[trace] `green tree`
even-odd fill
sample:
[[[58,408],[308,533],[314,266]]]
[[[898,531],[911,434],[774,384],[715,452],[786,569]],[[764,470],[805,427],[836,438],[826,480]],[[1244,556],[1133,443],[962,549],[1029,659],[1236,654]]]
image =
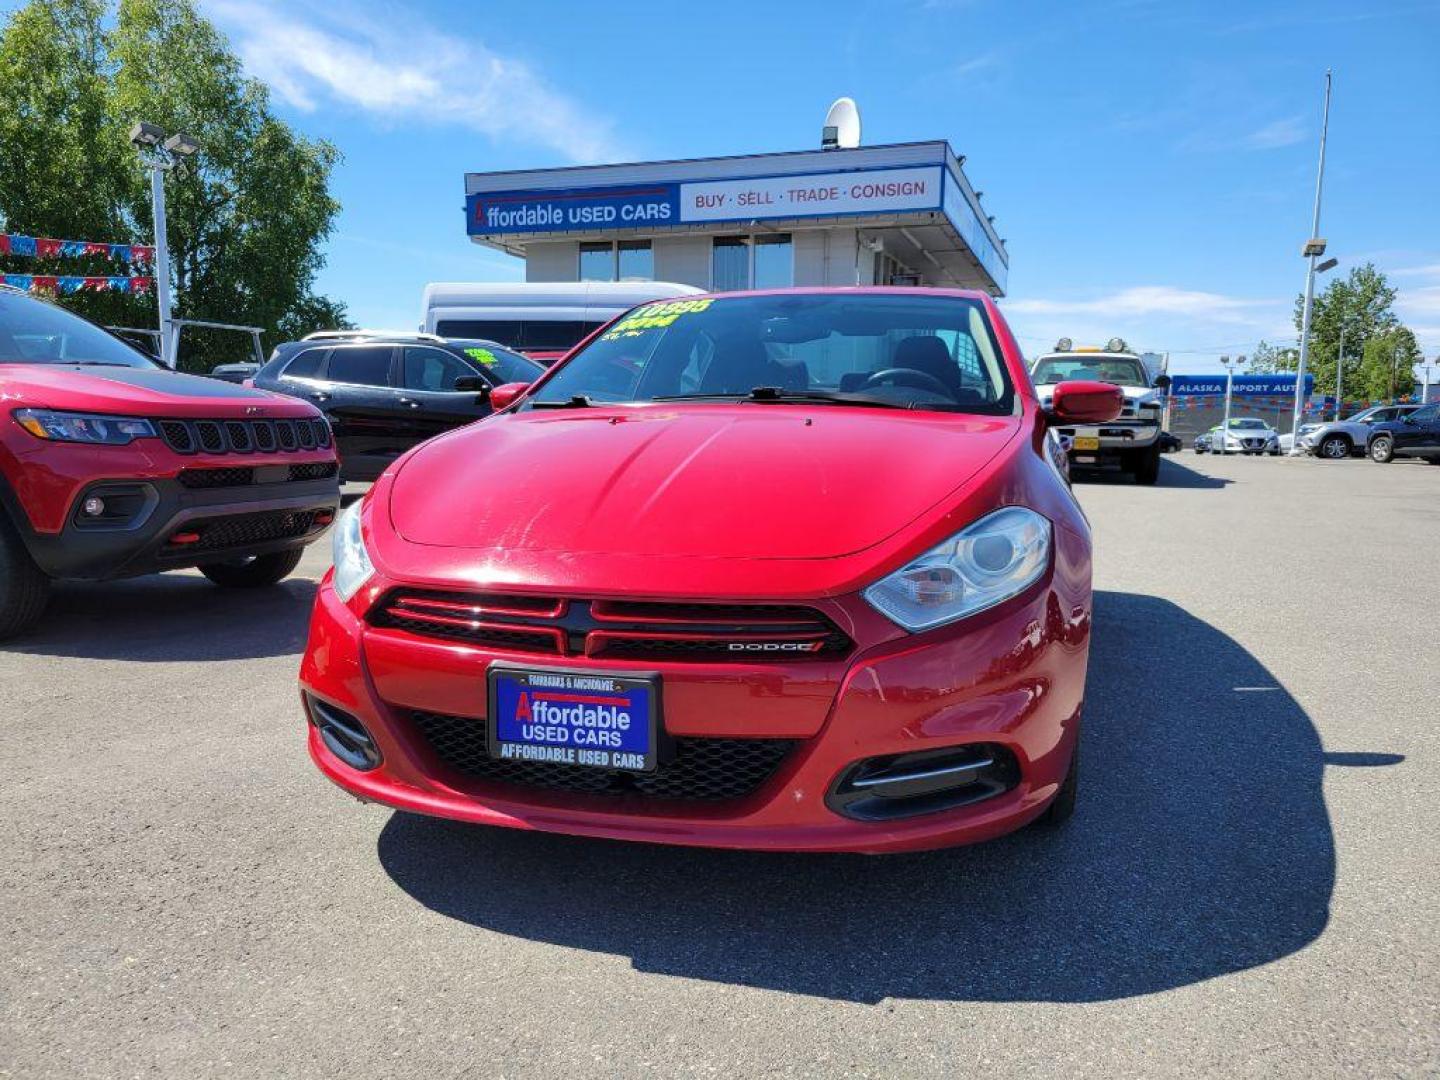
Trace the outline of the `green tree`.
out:
[[[1254,374],[1271,374],[1296,371],[1298,367],[1298,350],[1292,347],[1276,347],[1263,340],[1256,347],[1247,364],[1247,371]]]
[[[1422,354],[1414,335],[1407,327],[1398,326],[1382,334],[1372,337],[1365,342],[1363,353],[1356,367],[1354,390],[1350,390],[1351,383],[1348,363],[1346,398],[1364,400],[1388,400],[1412,395],[1415,386],[1414,365],[1421,361]]]
[[[1315,376],[1317,393],[1334,394],[1336,387],[1337,364],[1342,327],[1345,341],[1344,393],[1347,398],[1361,389],[1357,380],[1363,367],[1362,354],[1372,339],[1386,337],[1400,325],[1392,308],[1397,292],[1371,262],[1351,270],[1346,278],[1331,282],[1315,300],[1312,313],[1309,369]],[[1303,318],[1303,296],[1296,300],[1294,319],[1298,334]]]
[[[265,86],[245,77],[226,41],[188,0],[121,0],[113,10],[106,0],[32,0],[10,16],[0,36],[0,210],[10,231],[60,237],[143,242],[152,235],[148,175],[126,140],[130,123],[142,119],[196,136],[203,150],[167,176],[167,227],[176,315],[263,326],[272,340],[324,326],[346,325],[344,305],[313,293],[314,278],[324,262],[319,245],[329,234],[339,207],[327,188],[339,155],[330,143],[302,138],[273,116]],[[100,321],[154,326],[154,298],[79,293],[61,300]],[[199,369],[243,355],[247,347],[240,335],[205,335],[182,347],[182,365]],[[5,269],[44,273],[116,273],[109,265],[18,265],[13,255]]]

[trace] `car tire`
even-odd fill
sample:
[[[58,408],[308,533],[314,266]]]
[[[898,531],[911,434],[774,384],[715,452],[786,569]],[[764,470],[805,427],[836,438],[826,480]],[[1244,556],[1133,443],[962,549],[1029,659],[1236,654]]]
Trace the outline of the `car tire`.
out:
[[[203,564],[198,568],[212,583],[229,588],[254,588],[274,585],[289,575],[299,564],[303,556],[303,548],[296,549],[216,563]]]
[[[1136,482],[1143,485],[1152,485],[1157,482],[1160,466],[1160,454],[1157,446],[1141,453],[1137,459],[1133,472]]]
[[[1349,439],[1342,435],[1333,435],[1325,438],[1316,449],[1316,456],[1328,460],[1339,460],[1348,458],[1351,454],[1352,445]]]
[[[1379,463],[1390,463],[1394,458],[1393,441],[1389,436],[1380,435],[1372,439],[1369,446],[1368,453],[1372,461]]]
[[[1076,809],[1078,789],[1079,740],[1078,735],[1067,775],[1058,792],[1044,812],[1037,819],[1037,824],[1047,828],[1057,827],[1072,817]]]
[[[50,580],[36,565],[15,529],[0,509],[0,640],[12,638],[26,631],[40,618],[47,604],[50,588]]]

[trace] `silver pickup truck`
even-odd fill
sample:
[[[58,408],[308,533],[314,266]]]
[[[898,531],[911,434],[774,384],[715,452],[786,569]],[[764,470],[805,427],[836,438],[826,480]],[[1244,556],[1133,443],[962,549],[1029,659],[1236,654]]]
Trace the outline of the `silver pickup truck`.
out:
[[[1139,484],[1155,484],[1159,472],[1163,390],[1170,382],[1165,374],[1152,376],[1139,356],[1133,353],[1069,347],[1068,341],[1062,341],[1056,351],[1037,357],[1030,370],[1042,407],[1049,408],[1055,384],[1070,380],[1094,380],[1118,385],[1126,397],[1120,417],[1100,425],[1068,425],[1057,429],[1072,465],[1087,468],[1115,469],[1132,473]]]

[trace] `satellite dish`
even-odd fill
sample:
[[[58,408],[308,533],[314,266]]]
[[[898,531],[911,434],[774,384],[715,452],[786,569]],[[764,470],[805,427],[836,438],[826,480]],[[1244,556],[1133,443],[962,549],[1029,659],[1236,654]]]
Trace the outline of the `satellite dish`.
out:
[[[855,148],[860,145],[861,125],[857,106],[851,97],[841,97],[831,105],[825,118],[822,136],[822,148],[828,149],[841,148]]]

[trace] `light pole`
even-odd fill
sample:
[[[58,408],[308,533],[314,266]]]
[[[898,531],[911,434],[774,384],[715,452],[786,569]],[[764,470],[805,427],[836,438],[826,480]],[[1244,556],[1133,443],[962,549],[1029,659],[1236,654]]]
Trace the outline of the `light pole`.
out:
[[[1334,420],[1340,422],[1343,402],[1343,374],[1345,334],[1346,328],[1342,322],[1337,355],[1336,390],[1336,404]]]
[[[1310,237],[1301,252],[1308,260],[1301,329],[1300,347],[1292,424],[1292,455],[1299,455],[1301,451],[1298,440],[1298,434],[1304,402],[1304,388],[1314,296],[1314,283],[1317,270],[1316,261],[1325,251],[1325,241],[1319,236],[1321,205],[1332,79],[1331,73],[1327,68],[1318,169]]]
[[[1220,440],[1222,454],[1228,454],[1228,440],[1230,429],[1230,419],[1233,384],[1233,362],[1228,355],[1220,356],[1220,362],[1225,368],[1227,373],[1222,428]]]
[[[155,254],[154,259],[160,338],[160,360],[168,367],[175,368],[177,361],[176,348],[177,344],[171,304],[164,182],[164,174],[199,150],[199,144],[190,136],[180,133],[169,136],[158,126],[141,121],[132,126],[129,137],[131,143],[140,152],[141,160],[150,171]]]

